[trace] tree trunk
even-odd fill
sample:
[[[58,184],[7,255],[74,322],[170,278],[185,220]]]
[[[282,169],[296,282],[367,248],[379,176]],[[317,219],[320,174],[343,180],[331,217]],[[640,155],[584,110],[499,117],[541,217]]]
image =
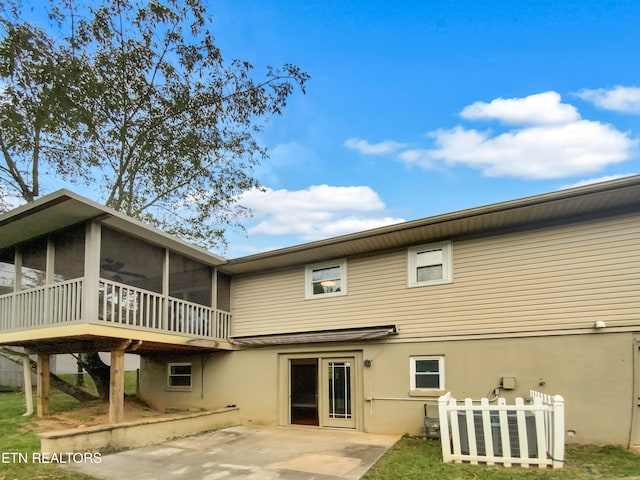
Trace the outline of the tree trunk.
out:
[[[90,353],[82,353],[78,355],[78,362],[86,372],[90,375],[94,382],[100,399],[104,401],[109,401],[110,377],[110,367],[103,362],[97,352],[92,352]]]
[[[52,373],[51,372],[50,377],[52,386],[78,400],[83,402],[96,400],[99,398],[75,386],[63,380],[59,377]],[[17,354],[13,354],[5,348],[0,353],[0,355],[18,364],[22,364],[22,357]],[[31,370],[35,373],[37,366],[37,362],[33,360],[30,360]]]

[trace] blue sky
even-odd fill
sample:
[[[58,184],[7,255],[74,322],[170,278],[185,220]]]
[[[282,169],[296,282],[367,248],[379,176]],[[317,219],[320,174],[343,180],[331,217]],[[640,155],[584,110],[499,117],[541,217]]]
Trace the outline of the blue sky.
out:
[[[229,249],[215,253],[236,257],[404,221],[550,191],[586,182],[640,172],[640,1],[539,0],[531,1],[402,1],[211,0],[208,5],[214,22],[210,27],[224,56],[252,62],[258,77],[268,65],[296,64],[311,75],[306,95],[296,92],[281,117],[272,118],[258,138],[271,155],[255,172],[267,192],[247,192],[239,201],[254,211],[254,217],[245,221],[246,231],[228,231]]]
[[[249,60],[258,72],[265,66],[293,62],[311,74],[306,95],[296,94],[282,116],[271,120],[260,137],[271,157],[256,172],[267,193],[249,192],[242,201],[254,210],[254,217],[245,222],[247,232],[230,232],[226,256],[234,257],[388,224],[560,189],[581,182],[639,173],[640,103],[640,2],[574,1],[361,1],[226,0],[211,2],[213,31],[224,55]]]

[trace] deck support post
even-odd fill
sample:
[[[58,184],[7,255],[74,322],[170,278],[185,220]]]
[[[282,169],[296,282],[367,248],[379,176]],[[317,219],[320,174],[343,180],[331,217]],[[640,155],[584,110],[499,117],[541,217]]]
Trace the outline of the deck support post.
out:
[[[44,417],[49,415],[50,382],[50,354],[38,353],[37,356],[37,417]]]
[[[23,416],[31,416],[34,410],[33,405],[33,393],[31,377],[31,365],[29,356],[25,354],[22,358],[23,362],[23,378],[25,398],[27,411]]]
[[[124,417],[124,367],[125,351],[133,341],[129,340],[111,350],[110,382],[109,405],[109,423],[118,423],[123,421]]]

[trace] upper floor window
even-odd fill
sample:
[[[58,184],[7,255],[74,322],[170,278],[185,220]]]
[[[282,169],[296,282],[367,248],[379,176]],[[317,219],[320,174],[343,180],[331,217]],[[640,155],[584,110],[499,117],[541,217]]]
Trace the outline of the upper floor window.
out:
[[[305,272],[306,288],[306,298],[311,298],[340,295],[346,294],[346,259],[306,266]]]
[[[408,283],[409,287],[447,283],[452,282],[452,268],[451,241],[442,242],[412,247],[408,248]]]

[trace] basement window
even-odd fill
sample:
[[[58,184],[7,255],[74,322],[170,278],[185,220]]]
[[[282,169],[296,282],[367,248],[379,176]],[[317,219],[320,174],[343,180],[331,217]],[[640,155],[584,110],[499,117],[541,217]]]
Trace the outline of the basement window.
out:
[[[423,391],[444,390],[445,386],[444,377],[444,356],[423,356],[419,357],[410,357],[410,390],[417,393]]]
[[[168,366],[168,380],[167,387],[171,389],[189,390],[192,386],[192,363],[170,363]]]

